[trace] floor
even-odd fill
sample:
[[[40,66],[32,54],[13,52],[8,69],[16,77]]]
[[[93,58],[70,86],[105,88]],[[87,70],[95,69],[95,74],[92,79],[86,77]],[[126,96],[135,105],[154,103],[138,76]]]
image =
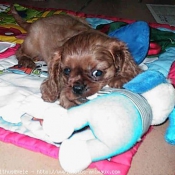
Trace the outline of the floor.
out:
[[[9,0],[3,1],[5,0],[0,0],[0,2],[14,2],[22,4],[27,4],[32,6],[48,8],[55,8],[71,10],[78,12],[82,12],[88,14],[97,14],[109,16],[114,16],[122,18],[126,18],[136,20],[143,20],[149,22],[155,22],[155,21],[148,9],[147,10],[146,4],[151,4],[155,3],[160,4],[175,4],[175,0],[122,0],[72,0],[24,0]],[[141,3],[138,1],[142,1]]]
[[[113,16],[135,20],[143,20],[147,22],[156,22],[147,8],[146,4],[150,3],[165,4],[171,4],[175,5],[175,0],[143,0],[140,2],[137,0],[92,0],[91,2],[87,0],[48,0],[44,1],[40,0],[7,0],[4,2],[14,2],[38,7],[51,8],[57,8],[71,10],[84,13],[91,14],[97,14],[109,16]],[[159,126],[154,127],[151,133],[149,133],[144,141],[141,145],[136,155],[134,156],[132,164],[128,175],[175,175],[175,146],[168,145],[164,140],[164,134],[166,129],[168,125],[168,120],[167,122]],[[61,168],[58,161],[54,159],[41,154],[26,150],[22,148],[17,147],[13,145],[0,142],[0,174],[11,174],[6,171],[12,170],[13,174],[15,169],[22,172],[18,174],[27,174],[31,175],[42,174],[50,174],[54,172],[54,174],[66,174]],[[101,174],[94,170],[89,170],[89,169],[79,174]],[[0,0],[0,4],[5,1]]]

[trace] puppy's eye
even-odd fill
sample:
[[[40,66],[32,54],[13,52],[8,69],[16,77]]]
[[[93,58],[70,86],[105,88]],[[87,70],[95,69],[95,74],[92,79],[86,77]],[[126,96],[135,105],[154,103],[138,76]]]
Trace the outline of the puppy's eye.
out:
[[[104,73],[100,70],[96,70],[92,72],[92,74],[94,77],[98,77],[102,75]]]
[[[71,69],[69,68],[65,68],[63,71],[65,75],[69,75],[71,71]]]

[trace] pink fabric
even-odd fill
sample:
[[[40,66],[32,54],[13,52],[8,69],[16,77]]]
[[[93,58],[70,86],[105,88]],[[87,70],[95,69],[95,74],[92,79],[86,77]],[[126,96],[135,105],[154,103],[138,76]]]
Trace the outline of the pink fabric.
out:
[[[37,139],[21,134],[7,130],[4,129],[0,127],[0,140],[7,143],[11,143],[17,146],[25,148],[32,151],[39,152],[48,156],[58,159],[59,149],[59,148],[53,145]],[[132,148],[126,152],[124,153],[113,157],[109,160],[104,160],[96,162],[90,163],[92,164],[88,167],[91,168],[97,168],[102,174],[107,175],[115,174],[122,175],[126,175],[128,172],[130,168],[133,156],[134,156],[138,149],[142,141],[140,141]],[[141,139],[143,140],[145,137],[145,136]],[[150,129],[148,132],[149,132],[152,130]]]
[[[5,51],[1,53],[0,54],[0,59],[3,59],[11,56],[15,54],[16,50],[21,46],[18,44],[17,44],[13,47],[9,48]]]
[[[175,62],[173,62],[170,69],[169,74],[168,72],[168,77],[171,81],[172,84],[175,88]]]
[[[11,143],[17,146],[21,147],[37,152],[39,152],[46,155],[57,159],[58,157],[58,148],[55,146],[47,143],[38,139],[33,138],[25,135],[14,132],[12,132],[8,130],[6,130],[0,127],[0,140],[7,143]]]

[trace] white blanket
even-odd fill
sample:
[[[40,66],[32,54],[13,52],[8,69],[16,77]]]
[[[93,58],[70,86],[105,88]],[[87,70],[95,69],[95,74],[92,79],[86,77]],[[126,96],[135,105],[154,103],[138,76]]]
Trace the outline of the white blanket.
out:
[[[32,120],[33,117],[40,118],[44,118],[45,113],[52,115],[52,112],[56,110],[62,112],[62,110],[66,110],[59,106],[59,101],[52,103],[47,103],[42,100],[40,90],[40,86],[45,77],[42,77],[24,74],[16,74],[7,70],[7,68],[17,64],[17,61],[14,55],[10,57],[5,59],[0,59],[0,68],[1,72],[0,77],[0,127],[12,131],[31,136],[31,137],[40,139],[48,142],[54,144],[43,131],[40,123]],[[169,69],[171,65],[174,60],[175,50],[174,48],[169,48],[166,53],[162,54],[159,59],[147,64],[149,69],[159,70],[161,72],[166,76],[167,76]],[[166,61],[166,66],[162,67],[162,63],[164,66]],[[96,97],[95,95],[89,99]]]

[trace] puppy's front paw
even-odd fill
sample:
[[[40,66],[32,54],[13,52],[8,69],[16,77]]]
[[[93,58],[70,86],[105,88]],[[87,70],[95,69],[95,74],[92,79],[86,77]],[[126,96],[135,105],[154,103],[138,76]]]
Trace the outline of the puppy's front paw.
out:
[[[74,106],[78,106],[77,105],[75,102],[71,101],[68,100],[65,96],[61,96],[59,100],[60,101],[60,105],[65,108],[68,109]]]
[[[73,102],[69,101],[60,101],[60,105],[66,109],[68,109],[74,106],[77,106],[77,104]]]
[[[32,68],[32,69],[36,68],[36,66],[34,62],[32,61],[33,60],[28,57],[24,56],[22,57],[18,60],[18,65],[19,67],[23,67]]]
[[[50,92],[46,93],[47,92],[42,93],[44,92],[41,92],[42,94],[41,98],[46,102],[54,103],[52,102],[54,102],[58,99],[57,96],[54,96],[50,95]]]

